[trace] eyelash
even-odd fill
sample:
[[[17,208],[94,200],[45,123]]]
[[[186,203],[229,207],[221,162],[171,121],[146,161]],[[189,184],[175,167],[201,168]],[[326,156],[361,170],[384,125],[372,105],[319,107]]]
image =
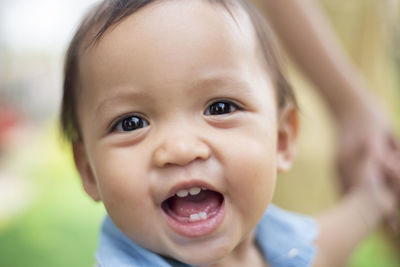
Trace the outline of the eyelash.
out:
[[[227,100],[224,99],[220,100],[216,100],[210,104],[207,108],[204,113],[204,115],[209,116],[218,116],[227,114],[232,113],[238,110],[242,110],[242,108],[237,104],[230,100]],[[218,114],[212,114],[213,112]]]
[[[145,119],[138,115],[134,115],[130,114],[132,115],[127,115],[113,122],[110,128],[110,133],[115,132],[128,132],[133,131],[149,126],[149,122]],[[204,115],[209,116],[218,116],[227,114],[232,113],[238,110],[242,110],[242,108],[237,104],[230,100],[216,100],[210,104],[204,112]]]
[[[140,116],[131,114],[123,117],[117,120],[113,123],[112,124],[110,128],[110,132],[116,132],[114,131],[121,132],[128,132],[137,130],[148,126],[149,122],[145,119]],[[130,129],[124,129],[124,127],[128,128],[132,128]]]

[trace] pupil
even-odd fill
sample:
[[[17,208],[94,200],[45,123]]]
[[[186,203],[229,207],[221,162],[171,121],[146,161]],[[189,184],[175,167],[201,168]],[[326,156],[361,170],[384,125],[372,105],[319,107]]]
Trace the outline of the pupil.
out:
[[[136,117],[131,117],[124,119],[122,123],[122,127],[124,131],[131,131],[136,129],[144,127],[143,126],[143,122],[140,118]]]
[[[220,103],[215,103],[215,104],[211,106],[211,113],[214,114],[220,114],[229,113],[229,104],[224,103],[222,102],[218,102]]]

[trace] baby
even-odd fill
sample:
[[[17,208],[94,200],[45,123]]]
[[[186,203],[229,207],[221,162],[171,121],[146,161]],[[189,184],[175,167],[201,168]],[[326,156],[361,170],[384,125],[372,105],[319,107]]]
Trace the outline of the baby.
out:
[[[311,218],[285,211],[271,204],[278,172],[289,170],[295,156],[295,143],[298,132],[297,108],[295,97],[282,72],[273,37],[266,23],[252,6],[244,0],[105,0],[93,8],[81,24],[71,43],[67,54],[61,119],[64,132],[73,145],[74,158],[85,190],[95,201],[103,201],[108,215],[103,225],[97,257],[98,264],[103,267],[120,266],[339,266],[358,242],[378,224],[384,212],[392,212],[395,208],[394,195],[384,183],[366,175],[359,184],[336,208],[315,220]]]

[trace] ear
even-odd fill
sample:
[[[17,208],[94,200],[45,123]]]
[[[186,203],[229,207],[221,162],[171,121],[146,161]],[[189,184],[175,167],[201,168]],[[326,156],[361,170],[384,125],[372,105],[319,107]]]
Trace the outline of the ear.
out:
[[[92,199],[96,201],[100,201],[101,199],[97,185],[97,182],[93,174],[93,172],[87,157],[84,146],[80,141],[79,143],[73,144],[73,151],[74,161],[81,178],[82,184],[84,188],[87,193]]]
[[[283,172],[288,171],[291,167],[294,160],[297,152],[296,147],[296,143],[299,129],[298,114],[297,110],[293,104],[288,104],[280,111],[278,121],[278,126],[277,149],[277,164],[278,172]]]

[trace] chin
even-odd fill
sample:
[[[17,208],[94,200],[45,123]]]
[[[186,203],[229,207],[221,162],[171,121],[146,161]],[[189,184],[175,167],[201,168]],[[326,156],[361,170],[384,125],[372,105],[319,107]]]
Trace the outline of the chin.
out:
[[[223,256],[217,257],[219,256],[213,256],[207,255],[201,256],[203,255],[189,255],[181,259],[176,259],[187,264],[197,266],[210,266],[219,262],[224,258]],[[207,253],[203,253],[201,254],[205,254]]]
[[[189,249],[185,249],[180,251],[173,256],[176,260],[183,262],[190,265],[199,266],[209,266],[218,263],[231,253],[233,249],[231,245],[229,246],[216,246],[204,244],[200,246],[195,246]]]

